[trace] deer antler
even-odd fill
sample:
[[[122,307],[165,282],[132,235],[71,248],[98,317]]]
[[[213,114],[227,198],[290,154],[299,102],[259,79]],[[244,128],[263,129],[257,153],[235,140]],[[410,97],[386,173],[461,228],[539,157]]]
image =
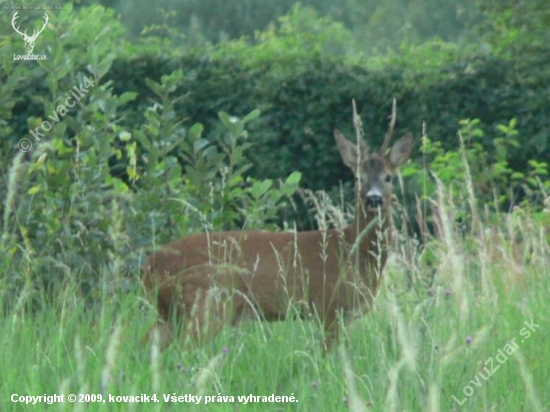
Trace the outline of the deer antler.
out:
[[[383,143],[380,149],[380,153],[381,155],[385,155],[385,153],[388,147],[392,137],[394,128],[396,121],[396,98],[394,97],[392,106],[392,110],[389,127],[387,132]]]
[[[30,37],[36,38],[45,28],[49,20],[47,13],[45,13],[45,20],[42,28],[41,28],[37,33],[35,29],[35,31],[36,33],[33,32],[33,36]]]
[[[22,36],[27,36],[26,31],[26,29],[24,33],[23,34],[20,30],[19,32],[19,27],[16,27],[15,24],[16,24],[16,20],[18,17],[18,12],[17,10],[13,16],[12,21],[12,26],[16,32]]]
[[[354,128],[356,133],[357,144],[360,149],[361,155],[368,155],[369,151],[368,147],[364,140],[364,134],[362,126],[362,121],[360,117],[357,112],[355,100],[352,98],[352,103],[353,113],[352,115]]]
[[[15,26],[17,18],[18,18],[18,11],[16,11],[12,19],[12,26],[16,32],[25,38],[35,40],[38,36],[45,28],[46,27],[49,20],[48,14],[46,12],[44,17],[45,19],[43,26],[40,30],[34,30],[32,35],[30,36],[27,35],[27,30],[23,33],[18,29],[20,28]]]
[[[47,13],[45,13],[45,20],[43,26],[36,34],[37,37],[43,30],[44,30],[47,25],[49,21],[49,18]],[[34,34],[33,35],[34,37]]]

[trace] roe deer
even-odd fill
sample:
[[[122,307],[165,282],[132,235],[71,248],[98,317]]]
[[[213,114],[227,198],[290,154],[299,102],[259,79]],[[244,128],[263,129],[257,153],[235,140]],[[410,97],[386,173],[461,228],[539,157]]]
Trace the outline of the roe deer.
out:
[[[325,352],[336,336],[339,313],[349,314],[369,307],[378,291],[390,241],[392,222],[391,209],[392,178],[397,168],[409,159],[414,140],[410,133],[404,136],[386,153],[396,119],[395,99],[390,125],[379,154],[371,153],[362,141],[360,121],[353,101],[353,118],[360,148],[348,140],[336,128],[334,135],[343,162],[353,171],[356,178],[355,198],[356,205],[354,222],[342,230],[334,229],[293,233],[289,232],[239,231],[196,234],[169,244],[152,254],[146,264],[144,282],[146,289],[155,296],[161,321],[150,331],[158,330],[162,347],[172,340],[172,333],[167,323],[173,315],[186,318],[186,336],[199,342],[212,336],[225,324],[234,324],[243,319],[253,317],[270,321],[284,319],[293,307],[306,309],[320,319],[325,329]]]

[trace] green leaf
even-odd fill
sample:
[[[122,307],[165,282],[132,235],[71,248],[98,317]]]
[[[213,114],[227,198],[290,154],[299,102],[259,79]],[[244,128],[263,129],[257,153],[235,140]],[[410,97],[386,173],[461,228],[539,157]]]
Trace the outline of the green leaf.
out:
[[[218,116],[221,121],[226,127],[230,127],[232,124],[232,123],[229,116],[226,112],[222,111],[218,113]]]
[[[191,127],[188,132],[189,137],[193,140],[193,141],[198,139],[201,138],[204,128],[204,126],[200,123],[196,123],[191,126]]]
[[[41,191],[41,188],[38,186],[34,186],[30,188],[29,188],[27,192],[29,195],[33,195]]]
[[[122,105],[134,100],[135,100],[138,94],[137,92],[126,92],[119,96],[118,100],[120,105]]]
[[[273,183],[274,182],[270,179],[266,179],[266,180],[259,182],[257,180],[251,188],[251,192],[254,198],[258,199],[270,189]]]
[[[195,153],[203,149],[209,145],[211,143],[206,139],[202,139],[202,138],[195,141],[194,141],[193,145],[193,149]]]
[[[250,121],[257,118],[261,113],[262,112],[258,109],[255,109],[248,114],[242,119],[242,123],[245,124]]]
[[[127,131],[121,131],[120,133],[119,131],[118,137],[122,142],[126,142],[130,140],[132,138],[132,134]]]
[[[298,185],[301,179],[302,175],[300,172],[294,171],[296,172],[292,172],[288,177],[285,182],[285,185]]]
[[[66,21],[74,17],[72,14],[73,9],[73,5],[71,2],[67,2],[69,3],[64,4],[62,9],[57,18],[59,22],[63,21]]]

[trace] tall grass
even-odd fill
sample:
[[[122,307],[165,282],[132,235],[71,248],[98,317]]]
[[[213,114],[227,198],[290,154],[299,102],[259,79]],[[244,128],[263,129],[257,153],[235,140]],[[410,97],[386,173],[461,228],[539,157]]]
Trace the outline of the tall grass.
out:
[[[143,410],[142,404],[125,402],[116,396],[154,396],[146,409],[167,410],[207,410],[386,411],[462,410],[467,411],[543,411],[549,403],[550,316],[547,309],[550,292],[550,250],[546,231],[527,209],[517,209],[505,215],[485,210],[458,226],[453,212],[467,205],[457,205],[442,182],[429,201],[434,230],[422,243],[401,233],[384,272],[383,288],[373,310],[362,318],[343,327],[343,344],[324,357],[321,348],[321,329],[316,322],[298,319],[269,324],[250,323],[226,329],[207,345],[184,351],[182,335],[164,352],[159,351],[157,338],[148,343],[143,340],[157,316],[140,286],[140,273],[133,275],[134,290],[113,289],[112,267],[100,267],[104,292],[96,299],[97,305],[88,305],[73,269],[65,267],[67,280],[52,291],[27,286],[15,297],[2,293],[0,395],[2,410],[46,410],[52,407],[43,402],[32,406],[12,402],[12,396],[64,395],[64,402],[56,406],[63,410]],[[322,198],[316,199],[317,214],[341,222],[345,214]],[[262,402],[262,396],[288,396],[296,402]],[[123,225],[112,224],[111,239],[123,238]],[[9,210],[16,186],[14,176],[4,210]],[[2,272],[15,270],[8,260],[0,262]],[[85,403],[72,404],[66,398],[72,393]],[[112,266],[121,268],[121,256],[112,256]],[[28,255],[26,270],[33,272],[33,255]],[[199,404],[192,403],[188,395],[201,396]],[[165,401],[165,396],[178,398],[179,402]],[[473,190],[466,183],[463,190]]]

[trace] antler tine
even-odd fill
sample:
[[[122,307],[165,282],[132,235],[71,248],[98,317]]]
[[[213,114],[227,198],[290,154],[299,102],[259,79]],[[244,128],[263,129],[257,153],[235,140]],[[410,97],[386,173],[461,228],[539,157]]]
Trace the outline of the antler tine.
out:
[[[366,155],[368,154],[368,148],[364,140],[364,134],[362,126],[362,121],[360,117],[357,112],[356,106],[355,99],[352,99],[353,117],[353,123],[356,134],[356,138],[358,146],[361,150],[359,151]]]
[[[24,33],[22,33],[19,29],[19,27],[15,27],[17,18],[19,17],[18,15],[18,11],[16,11],[13,16],[12,19],[12,26],[17,33],[23,36],[26,35],[26,29]]]
[[[396,114],[396,99],[394,96],[393,100],[391,117],[389,127],[387,132],[383,143],[380,149],[380,155],[384,155],[388,147],[392,137],[397,115]]]
[[[43,32],[43,31],[46,27],[49,21],[49,17],[48,17],[47,13],[43,13],[45,14],[44,18],[45,20],[42,27],[36,34],[34,33],[33,32],[33,36],[35,35],[37,36]]]

